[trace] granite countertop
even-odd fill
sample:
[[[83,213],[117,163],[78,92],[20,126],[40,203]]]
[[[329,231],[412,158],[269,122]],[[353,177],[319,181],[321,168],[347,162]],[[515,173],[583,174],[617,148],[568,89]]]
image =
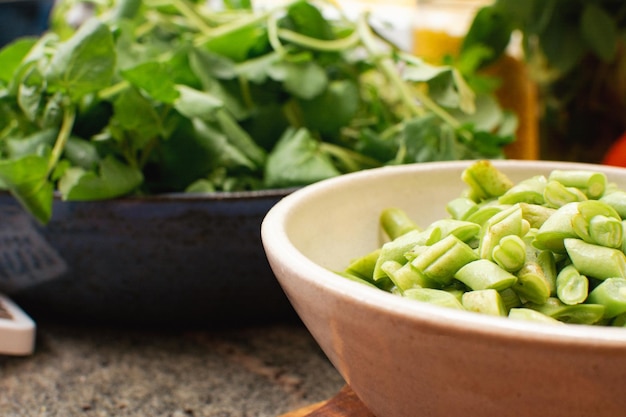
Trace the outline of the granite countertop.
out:
[[[298,323],[273,323],[232,329],[212,330],[201,329],[179,330],[140,329],[60,323],[38,323],[36,348],[34,355],[23,357],[0,356],[0,415],[4,417],[100,416],[185,417],[274,417],[329,398],[338,392],[345,383],[321,351],[304,326]]]

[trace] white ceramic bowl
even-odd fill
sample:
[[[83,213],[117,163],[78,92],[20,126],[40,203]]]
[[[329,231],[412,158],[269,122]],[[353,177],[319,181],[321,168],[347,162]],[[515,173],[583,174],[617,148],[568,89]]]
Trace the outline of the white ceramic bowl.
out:
[[[355,173],[313,184],[286,197],[270,210],[262,223],[262,239],[271,267],[294,308],[328,357],[360,399],[377,417],[468,417],[527,417],[543,416],[618,417],[626,414],[626,329],[576,325],[553,326],[448,309],[402,298],[337,276],[330,270],[343,270],[351,259],[365,254],[379,246],[378,218],[382,209],[391,206],[401,207],[423,225],[445,216],[445,204],[466,188],[460,179],[462,170],[471,163],[461,161],[388,167]],[[590,168],[605,172],[610,180],[626,187],[626,169],[542,161],[493,161],[496,166],[516,181],[555,169]]]

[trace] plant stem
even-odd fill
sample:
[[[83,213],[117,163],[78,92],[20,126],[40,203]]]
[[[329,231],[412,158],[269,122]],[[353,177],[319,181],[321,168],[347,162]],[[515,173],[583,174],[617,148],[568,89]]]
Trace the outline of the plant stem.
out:
[[[202,33],[206,35],[210,34],[213,29],[211,26],[209,26],[202,16],[195,10],[193,6],[189,4],[186,0],[170,0],[174,6],[178,11],[198,28]]]
[[[63,119],[60,130],[51,153],[48,163],[48,168],[46,176],[47,177],[52,173],[58,162],[69,138],[73,127],[76,116],[76,108],[74,104],[70,104],[64,107]]]
[[[359,33],[355,31],[350,35],[344,38],[333,40],[322,40],[303,35],[287,29],[278,29],[277,33],[278,37],[303,47],[320,51],[331,52],[339,52],[356,46],[360,41]]]

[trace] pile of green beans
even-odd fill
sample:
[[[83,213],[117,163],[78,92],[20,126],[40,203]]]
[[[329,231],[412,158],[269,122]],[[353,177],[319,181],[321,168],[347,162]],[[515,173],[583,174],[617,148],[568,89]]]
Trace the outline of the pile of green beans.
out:
[[[459,197],[448,202],[446,209],[449,216],[422,228],[401,208],[389,207],[380,213],[380,226],[389,239],[374,251],[354,260],[339,275],[407,298],[457,309],[518,319],[558,324],[566,323],[626,327],[626,192],[608,181],[603,173],[585,170],[553,170],[548,176],[540,175],[515,183],[488,161],[477,161],[463,171],[461,178],[468,186]]]

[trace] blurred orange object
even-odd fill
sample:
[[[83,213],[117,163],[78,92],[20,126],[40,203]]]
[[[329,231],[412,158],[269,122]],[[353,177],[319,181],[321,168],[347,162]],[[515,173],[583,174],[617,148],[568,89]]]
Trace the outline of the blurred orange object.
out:
[[[602,161],[602,164],[621,167],[626,167],[626,132],[616,140],[610,147],[607,151]]]

